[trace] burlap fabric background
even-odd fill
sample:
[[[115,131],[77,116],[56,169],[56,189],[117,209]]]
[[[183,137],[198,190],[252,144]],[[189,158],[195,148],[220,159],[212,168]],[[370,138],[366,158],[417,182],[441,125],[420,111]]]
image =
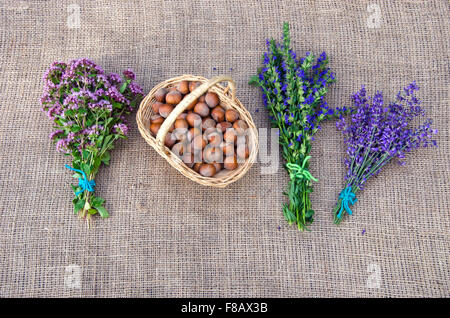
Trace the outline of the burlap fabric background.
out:
[[[374,296],[391,297],[449,296],[449,227],[449,114],[449,5],[447,1],[354,1],[200,1],[11,1],[1,0],[0,121],[0,216],[0,297],[84,296],[105,297],[237,296],[298,297]],[[239,98],[252,114],[258,127],[268,127],[268,117],[258,90],[246,84],[259,65],[266,37],[280,37],[283,21],[290,21],[294,46],[298,53],[327,51],[338,80],[326,98],[332,106],[350,105],[349,95],[365,83],[371,93],[380,88],[391,99],[399,88],[415,79],[421,87],[419,95],[439,131],[439,148],[418,151],[408,156],[408,164],[402,168],[392,163],[360,193],[352,215],[339,228],[332,224],[331,212],[343,183],[343,140],[332,122],[325,124],[313,147],[312,174],[319,179],[312,197],[317,219],[307,234],[287,226],[281,212],[282,194],[289,178],[281,168],[274,174],[261,174],[261,164],[256,164],[244,178],[225,189],[211,189],[194,184],[177,172],[143,141],[132,116],[132,130],[129,140],[118,144],[112,156],[112,164],[99,172],[96,191],[106,199],[111,216],[108,220],[96,219],[90,231],[72,212],[71,173],[63,165],[69,161],[56,151],[48,139],[51,124],[40,110],[38,102],[42,89],[41,75],[52,61],[84,57],[92,58],[110,72],[132,67],[147,93],[157,82],[185,73],[204,75],[231,74],[237,81]],[[80,28],[69,28],[67,7],[71,4],[77,4],[81,10]],[[378,28],[373,28],[367,6],[372,3],[380,5],[382,21]],[[80,270],[80,286],[76,282],[76,269]]]

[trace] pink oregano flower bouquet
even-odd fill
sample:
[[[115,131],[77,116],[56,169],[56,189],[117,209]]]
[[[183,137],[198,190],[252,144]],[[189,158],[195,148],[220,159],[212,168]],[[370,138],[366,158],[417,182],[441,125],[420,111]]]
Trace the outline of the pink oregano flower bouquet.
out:
[[[142,96],[142,88],[134,82],[135,76],[132,70],[125,70],[122,77],[115,73],[106,74],[102,68],[90,60],[83,58],[74,60],[67,64],[62,62],[54,62],[44,74],[44,90],[41,99],[42,109],[53,122],[55,130],[50,134],[50,138],[56,145],[56,150],[72,158],[71,166],[65,165],[69,169],[75,172],[74,177],[78,179],[78,185],[71,185],[76,196],[73,200],[74,208],[74,213],[89,221],[92,216],[98,213],[103,218],[108,217],[108,213],[104,206],[105,200],[93,194],[96,186],[94,179],[99,169],[102,164],[108,165],[110,160],[110,152],[114,147],[114,142],[119,139],[126,139],[129,128],[125,115],[130,114]]]

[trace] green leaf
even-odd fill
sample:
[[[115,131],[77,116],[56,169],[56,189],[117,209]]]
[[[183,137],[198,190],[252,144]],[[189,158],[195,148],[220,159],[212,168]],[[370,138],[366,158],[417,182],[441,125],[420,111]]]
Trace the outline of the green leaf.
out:
[[[77,125],[73,125],[72,127],[71,125],[70,131],[75,133],[79,132],[82,128],[81,127]]]
[[[95,207],[101,216],[102,218],[106,218],[110,216],[109,215],[106,209],[107,208],[105,208],[102,206],[97,206],[99,207]]]
[[[78,212],[84,208],[85,204],[85,200],[79,199],[81,200],[78,200],[74,207],[74,214],[78,214]]]
[[[91,172],[91,167],[86,163],[82,163],[82,170],[86,173],[84,174],[89,175]]]
[[[74,116],[75,114],[74,110],[70,109],[68,110],[66,110],[64,114],[65,114],[66,117]]]
[[[104,203],[105,201],[106,200],[100,197],[94,197],[91,202],[93,207],[97,208],[98,207],[102,206]]]
[[[122,107],[122,103],[118,102],[114,102],[116,101],[112,102],[113,108],[121,108]]]
[[[315,213],[314,210],[311,209],[309,210],[305,213],[305,217],[307,218],[311,218],[314,214]]]
[[[121,92],[119,93],[124,93],[126,89],[127,85],[128,87],[129,81],[124,82],[121,86],[119,90]]]
[[[97,212],[97,210],[93,208],[92,208],[88,210],[88,213],[92,215],[96,214]]]
[[[109,151],[106,151],[103,156],[101,160],[105,165],[109,165],[110,159],[111,158],[110,153]]]
[[[252,75],[254,76],[251,76],[249,81],[248,84],[251,85],[255,86],[259,85],[259,77],[256,75]]]
[[[87,161],[89,157],[90,153],[89,151],[85,149],[85,150],[82,151],[82,156],[83,160],[86,160]]]
[[[109,143],[113,137],[113,135],[108,135],[104,140],[102,147],[101,152],[105,151],[109,146]]]

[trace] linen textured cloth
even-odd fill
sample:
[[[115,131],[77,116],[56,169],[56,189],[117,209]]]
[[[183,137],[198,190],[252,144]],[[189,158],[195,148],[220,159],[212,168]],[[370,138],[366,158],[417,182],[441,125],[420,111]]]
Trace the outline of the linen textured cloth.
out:
[[[448,297],[450,293],[450,220],[449,216],[450,170],[449,152],[450,12],[448,1],[273,1],[269,0],[175,1],[2,1],[0,7],[0,297],[285,297]],[[293,46],[299,56],[308,51],[318,54],[326,50],[337,79],[326,98],[331,107],[351,106],[350,95],[364,84],[370,94],[382,89],[387,102],[393,99],[398,90],[415,79],[420,88],[418,95],[439,133],[437,137],[439,148],[424,149],[408,154],[405,167],[391,162],[379,176],[369,181],[352,208],[353,212],[339,227],[332,223],[332,209],[344,184],[345,168],[342,161],[345,151],[342,134],[338,132],[333,121],[326,122],[314,141],[310,166],[311,174],[318,178],[312,198],[316,219],[309,232],[302,233],[285,223],[281,209],[288,178],[280,163],[273,173],[262,173],[263,163],[256,163],[245,177],[224,189],[207,188],[191,182],[171,167],[140,137],[133,113],[129,140],[118,142],[109,167],[102,167],[96,179],[96,192],[106,199],[111,218],[104,220],[96,217],[90,230],[73,213],[71,183],[77,182],[64,166],[70,159],[56,152],[48,137],[53,127],[39,106],[44,71],[55,60],[67,61],[82,57],[91,58],[108,72],[118,72],[131,66],[136,72],[138,81],[147,93],[156,83],[181,74],[193,74],[208,77],[227,73],[236,80],[238,97],[248,109],[259,129],[269,127],[268,114],[262,103],[260,91],[246,84],[260,65],[266,37],[281,38],[283,21],[290,22]],[[260,152],[278,153],[265,140]]]

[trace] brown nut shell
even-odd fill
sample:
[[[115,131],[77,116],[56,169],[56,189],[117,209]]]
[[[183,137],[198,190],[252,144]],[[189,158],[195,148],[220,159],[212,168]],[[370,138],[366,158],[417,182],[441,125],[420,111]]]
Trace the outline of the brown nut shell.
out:
[[[235,148],[233,144],[231,143],[223,142],[222,145],[222,150],[224,154],[224,155],[229,156],[234,154]]]
[[[150,123],[155,124],[162,124],[164,122],[164,118],[161,116],[157,114],[150,117]]]
[[[237,120],[237,121],[233,123],[233,128],[238,132],[236,133],[241,134],[243,133],[248,129],[248,125],[242,120]]]
[[[187,81],[180,81],[176,86],[177,91],[179,91],[182,95],[186,94],[190,92],[189,87],[189,82]]]
[[[208,163],[221,162],[223,161],[223,154],[222,150],[219,145],[218,147],[213,146],[210,144],[208,144],[205,148],[203,153],[204,161]]]
[[[210,145],[215,146],[219,146],[223,140],[223,137],[222,132],[215,128],[208,128],[204,133],[205,136]]]
[[[209,117],[204,117],[202,121],[202,130],[205,131],[210,128],[215,128],[217,124],[213,119]]]
[[[164,103],[156,101],[156,102],[153,103],[151,107],[152,107],[152,111],[156,114],[160,113],[159,112],[159,107],[163,105],[164,105]]]
[[[207,105],[211,108],[212,108],[216,107],[219,103],[219,98],[217,94],[213,92],[208,92],[205,96],[205,101]]]
[[[227,109],[225,113],[225,119],[229,122],[234,123],[235,121],[239,119],[239,113],[233,109]]]
[[[176,142],[176,140],[172,135],[169,131],[169,134],[168,132],[165,138],[165,142],[164,143],[166,147],[171,148]]]
[[[209,115],[210,111],[210,110],[207,104],[205,103],[200,102],[196,104],[194,108],[194,112],[200,115],[201,117],[205,117]]]
[[[156,101],[163,103],[165,102],[165,97],[168,92],[169,91],[165,88],[160,88],[157,92],[156,90],[155,96],[154,94]]]
[[[150,126],[150,130],[154,136],[156,136],[161,126],[161,124],[153,123]]]
[[[232,127],[232,124],[228,122],[221,122],[216,125],[216,127],[224,133],[226,132],[226,130]]]
[[[224,121],[225,119],[225,111],[222,106],[217,106],[213,108],[211,112],[211,116],[215,121],[219,123]]]
[[[201,85],[201,83],[196,81],[193,81],[189,82],[189,91],[192,92],[196,88]]]
[[[236,148],[236,153],[238,157],[238,158],[243,159],[247,159],[249,156],[249,147],[246,145],[238,145]]]
[[[188,129],[189,126],[187,121],[184,119],[176,119],[174,125],[176,130],[177,129]]]
[[[200,127],[200,126],[202,122],[202,118],[199,114],[192,112],[191,112],[186,116],[186,120],[191,127]]]
[[[181,158],[186,148],[186,144],[182,142],[180,142],[175,144],[174,144],[171,149],[172,152],[177,156]]]
[[[233,170],[237,168],[238,166],[238,164],[237,159],[235,155],[231,156],[229,156],[225,157],[224,162],[224,168],[228,170]]]
[[[237,135],[236,131],[232,128],[228,128],[224,134],[224,140],[229,143],[236,144],[237,140]]]
[[[178,104],[182,99],[182,96],[180,92],[176,90],[171,90],[173,91],[169,91],[166,95],[166,103],[174,105]]]
[[[207,164],[202,164],[199,169],[199,172],[202,176],[207,177],[211,177],[215,175],[216,171],[215,165],[206,163]]]
[[[192,141],[192,147],[194,152],[200,151],[200,150],[204,149],[207,144],[206,140],[205,139],[202,135],[198,135],[194,137]]]
[[[159,107],[159,113],[162,117],[167,118],[172,111],[173,111],[174,108],[175,107],[169,104],[164,104]]]

